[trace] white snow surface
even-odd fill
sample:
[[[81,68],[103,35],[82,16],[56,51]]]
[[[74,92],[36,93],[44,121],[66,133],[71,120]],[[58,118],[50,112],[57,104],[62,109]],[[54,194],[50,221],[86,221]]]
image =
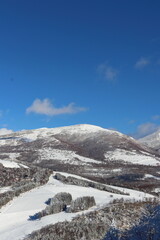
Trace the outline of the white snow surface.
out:
[[[11,189],[10,185],[9,187],[0,187],[0,193],[3,193],[11,190]]]
[[[43,160],[55,160],[71,163],[75,165],[79,165],[79,161],[81,161],[81,164],[84,165],[88,163],[95,163],[99,164],[102,163],[93,159],[81,156],[77,154],[73,151],[66,150],[62,150],[50,148],[43,148],[38,151],[39,153],[39,159],[40,157],[41,161]]]
[[[115,195],[115,198],[119,198],[116,196],[121,196],[122,199],[122,196],[123,196],[124,200],[125,198],[134,199],[143,199],[145,197],[153,197],[152,195],[139,191],[134,190],[126,188],[114,186],[112,185],[102,184],[109,187],[115,189],[119,190],[126,194],[127,193],[131,195],[129,197],[125,195],[125,196],[121,195],[117,194],[112,194]],[[72,177],[83,180],[91,182],[93,182],[98,183],[96,182],[83,177],[73,174],[62,172],[53,172],[56,173],[54,174],[59,173],[64,176],[67,177],[71,176]]]
[[[17,159],[18,158],[20,154],[19,153],[15,153],[11,152],[13,153],[8,153],[4,154],[7,156],[4,158],[2,159],[4,160],[0,159],[0,162],[4,167],[9,168],[18,168],[22,167],[24,168],[28,168],[27,166],[18,162]],[[1,153],[0,156],[1,158]]]
[[[105,156],[106,160],[120,160],[133,164],[140,164],[145,165],[158,166],[160,165],[160,161],[159,161],[155,158],[151,156],[142,154],[139,154],[134,151],[129,151],[122,149],[117,149],[114,151],[110,151],[106,152]]]
[[[8,160],[0,160],[0,162],[4,167],[9,168],[20,168],[21,167],[28,168],[28,167],[20,163],[14,161]]]
[[[78,134],[78,136],[82,137],[86,135],[91,134],[102,131],[102,132],[106,132],[108,134],[117,134],[120,136],[124,136],[124,135],[116,131],[111,130],[102,128],[97,126],[86,124],[78,124],[80,125],[75,125],[63,127],[51,128],[43,128],[31,130],[24,130],[8,135],[4,135],[4,136],[0,138],[0,145],[6,145],[4,144],[11,145],[18,145],[22,142],[19,141],[24,141],[29,142],[34,141],[38,139],[45,138],[52,136],[54,141],[54,135],[61,134],[67,134],[71,135]]]
[[[58,173],[66,177],[70,177],[68,176],[72,177],[82,180],[88,181],[92,181],[88,179],[74,174],[63,172],[59,172],[57,171],[53,173],[56,173],[54,174]],[[93,180],[92,182],[94,182]]]
[[[155,187],[154,192],[159,193],[160,193],[160,188],[156,188]]]
[[[8,160],[8,159],[12,161],[16,160],[19,157],[20,154],[19,153],[15,153],[15,152],[7,152],[7,153],[5,153],[4,155],[6,155],[6,157],[2,159]],[[1,154],[0,155],[1,156]],[[3,154],[2,155],[3,155]]]
[[[160,130],[157,131],[145,137],[138,140],[139,142],[146,145],[150,147],[159,147],[160,145]]]
[[[111,172],[121,172],[123,170],[120,168],[116,168],[118,169],[112,169]]]
[[[22,167],[27,168],[26,166],[17,162],[16,162],[18,157],[19,157],[20,154],[18,153],[11,152],[13,153],[5,153],[4,155],[6,155],[6,157],[3,156],[3,160],[1,158],[0,160],[0,162],[4,167],[9,168],[18,168]],[[3,155],[2,153],[1,155],[0,153],[0,158],[1,156],[2,155]]]
[[[160,177],[157,177],[150,174],[145,174],[144,179],[149,178],[153,178],[157,180],[160,180]]]
[[[85,212],[92,211],[98,209],[112,201],[113,199],[118,198],[130,199],[135,199],[139,200],[153,195],[147,194],[137,191],[115,187],[115,188],[123,190],[131,194],[130,196],[115,194],[91,188],[77,186],[75,185],[66,185],[55,179],[54,180],[53,175],[49,179],[48,183],[40,187],[38,187],[20,195],[20,196],[15,198],[5,206],[1,208],[0,217],[0,240],[9,240],[12,235],[12,240],[19,240],[24,238],[28,234],[45,226],[49,224],[54,224],[61,221],[70,220],[77,215]],[[67,213],[63,212],[43,217],[41,220],[29,221],[28,217],[45,208],[46,206],[44,202],[49,198],[54,196],[55,194],[60,192],[67,192],[72,194],[73,199],[82,196],[94,196],[96,201],[96,206],[93,207],[86,211],[81,212],[77,213]],[[62,175],[65,173],[61,173]]]

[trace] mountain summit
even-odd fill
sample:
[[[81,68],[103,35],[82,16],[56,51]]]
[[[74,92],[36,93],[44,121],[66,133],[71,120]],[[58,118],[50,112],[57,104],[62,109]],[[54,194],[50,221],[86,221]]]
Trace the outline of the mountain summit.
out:
[[[138,140],[139,142],[145,145],[154,149],[159,152],[160,152],[160,130],[157,131],[145,137]]]
[[[84,124],[54,128],[43,128],[39,129],[22,131],[3,136],[0,139],[0,162],[4,165],[8,161],[24,164],[33,165],[48,168],[59,171],[64,171],[78,174],[85,177],[103,182],[115,183],[115,172],[118,178],[127,174],[137,174],[137,170],[140,165],[144,167],[140,171],[142,175],[146,174],[151,174],[154,167],[160,167],[160,158],[159,154],[130,137],[116,131],[106,129],[96,126]]]

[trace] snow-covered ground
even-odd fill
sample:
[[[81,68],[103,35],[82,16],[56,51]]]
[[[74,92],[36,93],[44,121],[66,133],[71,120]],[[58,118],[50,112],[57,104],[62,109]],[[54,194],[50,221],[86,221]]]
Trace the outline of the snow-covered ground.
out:
[[[17,150],[16,146],[22,144],[22,150],[25,150],[25,142],[30,142],[34,141],[38,139],[42,139],[43,143],[43,148],[39,149],[39,161],[37,158],[37,162],[43,160],[56,160],[63,161],[66,165],[66,163],[78,165],[90,165],[94,163],[99,164],[103,162],[98,160],[85,157],[79,155],[71,149],[65,150],[60,150],[53,147],[58,146],[64,143],[59,139],[64,138],[82,142],[88,139],[95,139],[97,134],[97,142],[101,134],[108,137],[109,136],[113,140],[118,138],[121,142],[130,141],[135,144],[138,144],[135,140],[116,131],[105,129],[100,127],[87,124],[81,124],[72,126],[53,128],[43,128],[32,130],[25,130],[6,135],[0,138],[0,145],[7,146],[15,146],[15,151]],[[108,160],[121,160],[128,163],[138,164],[149,165],[155,166],[160,165],[160,161],[151,154],[141,150],[141,153],[136,153],[136,150],[131,151],[127,151],[123,149],[117,149],[114,151],[109,151],[105,153],[105,158]],[[7,151],[8,159],[5,160],[16,160],[21,155],[18,153],[8,153]],[[110,144],[108,141],[108,147]]]
[[[20,141],[24,141],[29,142],[34,141],[38,139],[45,138],[52,136],[54,141],[54,135],[61,134],[67,134],[71,136],[71,135],[78,134],[78,136],[82,138],[85,137],[86,139],[87,134],[91,134],[99,132],[105,132],[108,134],[116,134],[120,136],[123,136],[123,134],[119,133],[119,132],[107,129],[101,128],[102,127],[86,124],[78,124],[80,125],[75,125],[63,127],[51,128],[43,128],[31,130],[24,130],[7,135],[4,135],[4,136],[0,138],[0,145],[6,145],[4,144],[11,145],[15,145],[15,146],[20,144]]]
[[[139,142],[146,145],[150,147],[157,148],[160,146],[160,130],[159,130],[155,132],[149,135],[148,135],[145,137],[138,140]]]
[[[116,172],[114,173],[118,172],[121,172],[123,170],[120,168],[116,168],[118,169],[112,169],[111,172]]]
[[[123,149],[117,149],[114,151],[110,151],[106,152],[105,157],[108,160],[121,160],[125,162],[127,162],[133,164],[151,165],[152,166],[160,166],[160,161],[156,160],[156,158],[152,157],[153,156],[139,154],[134,151],[127,151]]]
[[[0,146],[7,145],[12,146],[16,146],[20,144],[20,142],[14,138],[8,139],[7,137],[6,139],[4,135],[2,139],[2,137],[1,135],[0,142]]]
[[[0,187],[0,193],[3,193],[8,191],[11,190],[11,187]]]
[[[155,187],[154,192],[159,193],[160,193],[160,188],[156,188]]]
[[[17,163],[17,159],[20,155],[19,153],[9,152],[8,154],[8,152],[4,155],[2,153],[3,159],[4,160],[0,159],[0,162],[4,167],[9,168],[18,168],[22,167],[24,168],[28,168],[27,166],[18,162]],[[0,156],[1,158],[1,153]],[[6,154],[6,157],[3,156],[5,156]]]
[[[12,152],[8,152],[4,154],[0,154],[0,157],[3,156],[3,159],[8,160],[6,159],[12,160],[13,160],[13,161],[17,159],[20,155],[19,153]],[[6,154],[6,158],[5,156]]]
[[[100,208],[107,204],[116,198],[133,199],[142,199],[146,197],[152,197],[152,195],[147,194],[137,191],[115,187],[116,188],[124,191],[130,193],[130,196],[115,194],[91,188],[77,186],[75,185],[66,185],[55,179],[54,180],[53,175],[49,179],[48,183],[43,186],[39,187],[27,192],[22,194],[14,199],[1,209],[0,216],[0,240],[6,240],[11,239],[11,235],[13,240],[18,240],[23,239],[23,237],[35,230],[37,230],[49,224],[52,224],[66,220],[71,220],[75,216],[83,212],[75,213],[67,213],[63,212],[43,217],[41,220],[31,221],[28,220],[28,217],[45,208],[45,202],[48,198],[53,197],[56,193],[63,192],[67,192],[72,194],[73,199],[82,196],[94,196],[96,201],[96,206],[92,207],[87,211],[92,211]],[[63,175],[68,176],[69,174],[60,173]],[[71,176],[77,177],[75,174]]]
[[[153,178],[157,180],[160,180],[160,177],[156,177],[150,174],[145,174],[144,179],[149,178]]]
[[[28,168],[28,167],[20,163],[12,161],[13,160],[7,160],[3,159],[5,160],[0,160],[0,162],[4,167],[9,168],[20,168],[21,167]]]
[[[114,194],[113,195],[114,198],[112,199],[117,198],[121,197],[120,198],[124,197],[122,198],[126,199],[133,199],[142,200],[144,198],[149,197],[153,197],[152,195],[139,191],[134,190],[126,188],[114,186],[112,185],[102,184],[105,185],[111,188],[119,190],[124,193],[126,194],[127,193],[130,195],[128,196],[124,195]],[[67,177],[71,176],[72,177],[83,180],[87,181],[91,181],[86,178],[76,175],[68,173],[60,172],[53,172],[56,173],[54,174],[59,173],[64,176]],[[95,183],[97,182],[93,181],[91,182],[95,182]]]
[[[0,159],[0,162],[4,167],[9,168],[18,168],[23,167],[27,168],[26,166],[17,162],[16,161],[20,154],[18,153],[6,153],[6,155],[5,153],[6,157],[3,156],[3,160]],[[0,156],[1,158],[1,153]]]
[[[81,156],[75,153],[74,151],[62,150],[50,148],[43,148],[38,151],[41,161],[44,160],[48,159],[49,160],[57,160],[70,163],[71,165],[71,163],[75,165],[79,165],[79,161],[81,161],[81,164],[84,165],[88,164],[89,163],[96,163],[98,164],[102,162],[98,161],[97,161],[93,159]]]

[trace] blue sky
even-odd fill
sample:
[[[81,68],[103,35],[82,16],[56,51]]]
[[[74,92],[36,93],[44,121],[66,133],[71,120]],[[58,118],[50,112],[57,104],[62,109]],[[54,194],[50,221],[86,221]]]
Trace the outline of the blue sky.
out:
[[[160,1],[143,0],[139,1],[117,0],[67,0],[13,0],[1,0],[0,5],[0,84],[1,88],[0,101],[0,133],[6,129],[15,131],[23,129],[32,129],[42,127],[53,127],[84,123],[98,125],[102,127],[115,129],[126,134],[132,134],[138,138],[156,130],[160,125],[160,110],[159,106],[160,100],[160,30],[159,26],[160,20]]]

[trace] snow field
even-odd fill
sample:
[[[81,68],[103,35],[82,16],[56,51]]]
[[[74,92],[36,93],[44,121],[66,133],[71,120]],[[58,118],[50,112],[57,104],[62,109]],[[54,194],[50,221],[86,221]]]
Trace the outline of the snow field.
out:
[[[116,161],[117,160],[121,160],[125,162],[127,162],[133,164],[149,165],[154,166],[158,166],[160,165],[160,161],[157,160],[151,156],[147,155],[142,155],[137,153],[133,151],[127,151],[123,149],[116,149],[114,152],[110,151],[106,152],[105,157],[107,159]]]
[[[0,160],[0,162],[4,167],[9,168],[20,168],[21,167],[28,168],[28,167],[22,164],[9,160]]]
[[[54,160],[62,161],[66,162],[73,163],[76,165],[79,165],[79,161],[81,161],[81,164],[91,163],[95,163],[99,164],[102,163],[93,159],[81,156],[77,154],[73,151],[66,150],[62,150],[50,148],[44,148],[37,151],[39,152],[39,156],[41,159],[42,160],[47,160],[45,159],[51,160],[49,159]]]
[[[59,181],[53,178],[53,174],[49,179],[48,183],[43,186],[39,187],[27,192],[22,194],[14,199],[1,209],[0,218],[0,240],[8,240],[12,235],[12,240],[19,240],[25,238],[23,237],[35,230],[37,230],[49,224],[54,224],[61,221],[70,220],[77,215],[86,212],[95,210],[100,208],[109,203],[114,199],[120,198],[129,199],[135,199],[139,200],[153,195],[147,194],[137,191],[110,186],[111,187],[126,191],[126,192],[130,193],[130,196],[115,194],[91,188],[77,186],[75,185],[66,185]],[[83,196],[94,196],[97,205],[93,207],[86,211],[81,212],[77,213],[67,213],[63,212],[43,217],[41,220],[32,221],[28,221],[28,217],[45,208],[46,206],[44,202],[49,198],[54,196],[55,194],[61,192],[67,192],[72,194],[73,199]],[[68,174],[60,173],[63,175],[68,176]],[[77,177],[75,174],[71,176]]]

